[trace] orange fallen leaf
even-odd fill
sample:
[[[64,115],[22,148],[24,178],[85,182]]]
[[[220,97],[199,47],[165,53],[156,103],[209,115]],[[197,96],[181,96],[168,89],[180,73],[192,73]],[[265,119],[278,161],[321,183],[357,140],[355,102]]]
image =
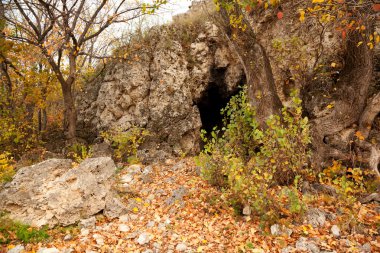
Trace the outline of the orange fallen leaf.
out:
[[[280,21],[282,19],[284,15],[283,12],[279,11],[277,14],[277,17]]]

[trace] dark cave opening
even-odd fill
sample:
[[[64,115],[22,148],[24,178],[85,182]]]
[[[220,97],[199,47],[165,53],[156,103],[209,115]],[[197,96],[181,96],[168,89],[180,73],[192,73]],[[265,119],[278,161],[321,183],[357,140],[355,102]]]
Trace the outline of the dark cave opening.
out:
[[[245,81],[245,77],[242,75],[241,79],[234,89],[228,89],[227,85],[225,82],[225,75],[226,69],[220,68],[222,69],[212,69],[212,82],[209,83],[208,87],[204,90],[200,99],[196,103],[200,112],[200,115],[202,123],[202,129],[206,130],[208,136],[216,125],[220,129],[222,126],[223,115],[221,113],[221,109],[225,108],[231,97],[235,95],[239,92],[241,87]]]
[[[231,96],[225,96],[225,93],[221,89],[221,87],[214,83],[211,83],[208,87],[203,93],[199,103],[197,104],[199,109],[202,123],[202,128],[206,130],[209,134],[215,126],[221,127],[223,117],[220,112],[227,104]]]

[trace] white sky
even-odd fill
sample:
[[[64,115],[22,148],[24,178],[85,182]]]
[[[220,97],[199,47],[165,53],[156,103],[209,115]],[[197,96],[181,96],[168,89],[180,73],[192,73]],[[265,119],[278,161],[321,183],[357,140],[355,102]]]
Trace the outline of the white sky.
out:
[[[136,28],[140,27],[143,29],[158,25],[161,25],[172,21],[172,17],[178,14],[183,13],[188,11],[191,4],[192,0],[168,0],[168,3],[163,6],[153,15],[144,15],[142,18],[134,20],[128,23],[120,24],[116,24],[102,34],[98,39],[98,44],[102,45],[109,45],[109,43],[102,43],[102,41],[120,41],[122,44],[127,42],[123,40],[124,36],[128,37]],[[111,52],[108,48],[99,49],[102,51]],[[141,2],[145,2],[149,3],[152,0],[138,0]],[[114,44],[112,47],[116,48],[121,45]]]
[[[158,13],[158,15],[159,16],[152,18],[157,20],[158,24],[162,24],[171,21],[173,16],[182,13],[186,12],[191,4],[192,0],[168,0],[168,4],[164,5]]]

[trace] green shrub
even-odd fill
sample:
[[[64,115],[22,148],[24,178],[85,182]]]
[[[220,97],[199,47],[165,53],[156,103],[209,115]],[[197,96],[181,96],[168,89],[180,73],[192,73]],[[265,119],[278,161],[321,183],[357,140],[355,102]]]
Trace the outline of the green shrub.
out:
[[[24,243],[39,242],[47,239],[49,236],[47,232],[47,226],[40,229],[33,228],[28,225],[13,221],[5,216],[2,212],[0,215],[0,244],[7,244],[14,240],[18,240]]]
[[[286,201],[277,201],[281,197],[273,187],[279,185],[290,185],[301,180],[305,176],[307,171],[304,167],[310,156],[308,149],[310,141],[308,119],[302,117],[301,101],[294,91],[292,95],[292,105],[282,109],[282,117],[274,115],[267,120],[265,129],[260,128],[255,116],[255,110],[248,102],[245,89],[232,98],[222,113],[224,117],[222,129],[215,127],[208,137],[206,132],[202,131],[201,135],[205,143],[204,149],[196,159],[197,164],[201,167],[203,177],[211,183],[225,189],[228,196],[235,204],[248,205],[259,215],[269,219],[279,215],[284,208],[292,212],[299,213],[303,208],[299,201],[301,201],[296,187],[289,188],[284,194],[288,196]]]
[[[83,144],[77,143],[75,143],[68,147],[68,152],[66,156],[69,158],[74,160],[74,161],[79,163],[89,157],[91,157],[92,152],[91,148]]]
[[[101,132],[101,136],[107,140],[110,141],[115,151],[115,159],[128,162],[134,161],[135,162],[138,160],[136,154],[137,156],[137,151],[139,146],[143,143],[145,137],[149,135],[149,131],[145,129],[137,127],[133,127],[127,130],[113,129],[106,132]]]

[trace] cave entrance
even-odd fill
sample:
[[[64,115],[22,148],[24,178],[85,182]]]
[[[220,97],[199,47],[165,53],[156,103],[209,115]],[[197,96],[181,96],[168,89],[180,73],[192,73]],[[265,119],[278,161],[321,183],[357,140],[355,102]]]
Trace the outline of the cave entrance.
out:
[[[245,78],[243,76],[241,81],[234,89],[230,90],[224,80],[225,73],[225,69],[214,69],[212,72],[212,82],[210,82],[207,88],[203,92],[197,104],[199,110],[202,123],[202,129],[206,130],[208,136],[216,125],[220,129],[222,126],[223,115],[221,115],[221,109],[225,108],[231,97],[235,95],[240,91],[240,87],[244,82]]]

